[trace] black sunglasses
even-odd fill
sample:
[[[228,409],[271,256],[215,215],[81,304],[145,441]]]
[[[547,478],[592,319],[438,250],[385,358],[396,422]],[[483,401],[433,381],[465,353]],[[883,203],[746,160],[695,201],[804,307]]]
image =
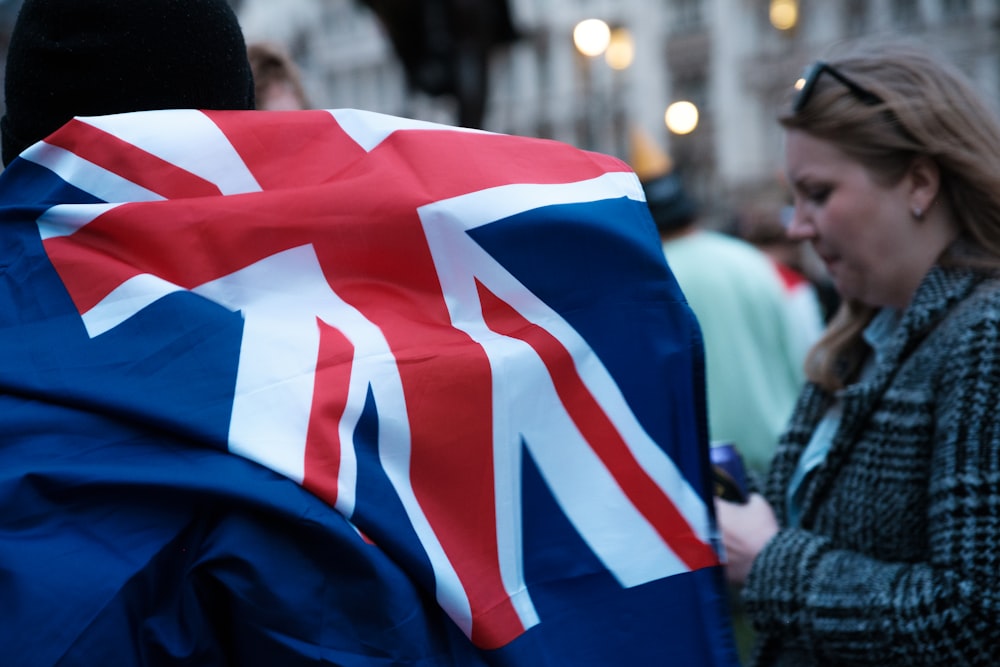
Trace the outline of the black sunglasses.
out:
[[[825,72],[847,87],[854,96],[866,105],[879,105],[883,100],[873,93],[855,82],[829,64],[823,61],[818,61],[809,66],[801,80],[803,84],[799,88],[799,92],[793,104],[792,109],[794,113],[800,112],[808,102],[814,92],[817,80]]]

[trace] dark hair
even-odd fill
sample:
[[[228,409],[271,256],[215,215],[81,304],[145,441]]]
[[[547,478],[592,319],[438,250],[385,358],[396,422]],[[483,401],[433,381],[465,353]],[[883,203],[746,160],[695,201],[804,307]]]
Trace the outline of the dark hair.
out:
[[[164,108],[254,109],[253,82],[242,32],[233,10],[225,0],[26,0],[21,8],[11,36],[5,81],[6,113],[1,122],[4,164],[8,163],[27,147],[49,135],[75,116],[92,116]]]
[[[659,232],[671,232],[685,228],[695,223],[699,213],[697,204],[687,193],[679,175],[675,172],[670,172],[657,177],[646,180],[641,182],[651,214]]]

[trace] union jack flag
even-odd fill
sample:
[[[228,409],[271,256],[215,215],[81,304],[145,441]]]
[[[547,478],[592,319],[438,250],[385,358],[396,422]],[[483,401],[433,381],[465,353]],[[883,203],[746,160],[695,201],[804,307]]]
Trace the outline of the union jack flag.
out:
[[[28,150],[0,178],[4,217],[32,223],[18,242],[33,249],[45,314],[3,323],[3,338],[35,361],[1,377],[4,392],[46,400],[55,381],[57,402],[149,427],[197,447],[237,454],[297,483],[343,515],[371,549],[383,553],[436,602],[482,660],[492,664],[609,664],[647,664],[674,656],[677,664],[732,665],[709,499],[697,327],[663,261],[637,178],[621,161],[554,142],[454,128],[353,110],[289,112],[210,112],[176,110],[76,119]],[[39,374],[36,329],[55,316],[80,366]]]

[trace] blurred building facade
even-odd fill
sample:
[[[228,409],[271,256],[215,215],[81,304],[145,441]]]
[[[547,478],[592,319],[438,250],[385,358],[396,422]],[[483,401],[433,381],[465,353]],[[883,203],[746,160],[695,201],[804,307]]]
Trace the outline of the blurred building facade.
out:
[[[483,129],[550,138],[629,159],[629,129],[638,128],[667,150],[710,216],[722,217],[749,202],[781,198],[781,134],[774,120],[775,112],[804,66],[839,39],[892,33],[912,35],[933,45],[973,75],[988,99],[1000,110],[1000,0],[507,0],[515,24],[523,36],[514,44],[495,53],[490,62],[490,87]],[[320,108],[352,107],[447,123],[456,122],[453,100],[408,92],[403,72],[380,22],[361,0],[232,0],[248,39],[274,41],[286,47],[301,66],[311,101]],[[583,56],[574,45],[573,29],[580,20],[597,17],[630,38],[633,56],[623,69],[612,68],[603,56]],[[663,122],[667,105],[680,100],[692,101],[700,113],[698,125],[689,135],[672,134]],[[0,0],[0,49],[5,47],[19,0]]]
[[[628,159],[628,129],[638,127],[668,150],[695,194],[704,202],[710,215],[722,216],[748,202],[781,198],[781,136],[774,114],[803,67],[839,39],[897,33],[919,37],[959,63],[979,84],[996,108],[1000,109],[1000,2],[996,0],[508,0],[522,39],[493,56],[485,130],[552,138]],[[272,39],[285,43],[303,67],[312,99],[322,107],[355,107],[443,122],[453,122],[453,108],[448,100],[407,93],[402,71],[376,18],[356,0],[243,0],[236,2],[248,39]],[[590,57],[579,54],[572,39],[574,25],[590,17],[629,32],[635,56],[624,70],[611,68],[602,56]],[[678,100],[692,101],[700,113],[696,129],[687,135],[672,134],[663,122],[667,105]]]

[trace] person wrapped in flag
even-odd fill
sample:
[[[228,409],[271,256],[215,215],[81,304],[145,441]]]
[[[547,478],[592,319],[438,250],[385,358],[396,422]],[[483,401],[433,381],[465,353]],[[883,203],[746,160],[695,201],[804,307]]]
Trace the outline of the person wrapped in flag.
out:
[[[0,308],[0,663],[22,665],[649,665],[735,665],[710,496],[700,332],[659,251],[637,178],[621,161],[554,142],[447,127],[354,110],[256,112],[242,34],[222,0],[27,0],[20,13],[8,59],[0,200],[4,308]]]

